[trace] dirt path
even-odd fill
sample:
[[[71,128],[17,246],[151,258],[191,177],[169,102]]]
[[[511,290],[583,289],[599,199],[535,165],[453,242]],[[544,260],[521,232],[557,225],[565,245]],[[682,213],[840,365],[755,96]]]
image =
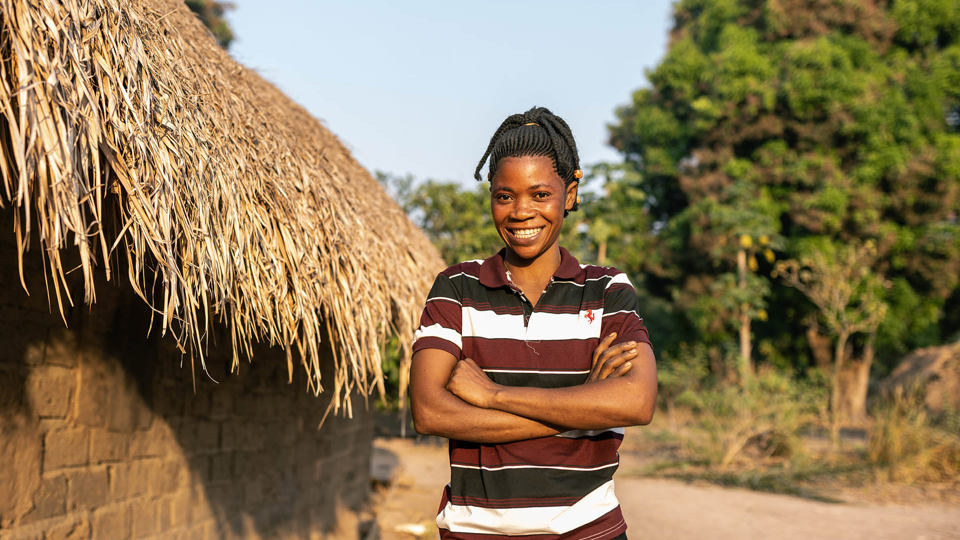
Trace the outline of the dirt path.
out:
[[[842,539],[911,540],[960,539],[960,506],[941,504],[822,503],[793,497],[706,485],[688,484],[671,480],[640,478],[618,475],[616,483],[631,538],[684,539],[710,538],[719,540],[734,539]],[[382,475],[392,468],[392,481],[379,495],[378,516],[382,540],[403,540],[437,538],[433,521],[442,487],[449,479],[446,445],[429,442],[418,444],[408,439],[378,439],[374,445]]]

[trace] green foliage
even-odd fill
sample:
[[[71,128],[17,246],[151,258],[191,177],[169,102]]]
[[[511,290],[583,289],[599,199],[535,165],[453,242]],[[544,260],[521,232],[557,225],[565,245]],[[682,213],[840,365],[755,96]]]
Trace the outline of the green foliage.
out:
[[[196,14],[204,24],[212,33],[222,48],[227,49],[234,38],[233,33],[228,23],[224,17],[227,11],[234,8],[233,3],[216,0],[185,0],[186,5]]]
[[[907,350],[939,342],[960,330],[960,322],[944,308],[960,287],[960,0],[870,1],[755,2],[683,0],[676,3],[670,47],[662,62],[647,75],[651,87],[636,91],[610,128],[611,143],[622,153],[627,174],[613,180],[639,192],[624,202],[644,216],[636,225],[647,225],[641,257],[626,267],[636,281],[669,305],[677,320],[669,346],[676,353],[683,343],[703,343],[714,357],[729,349],[736,336],[738,309],[747,304],[756,339],[799,368],[812,364],[804,329],[818,309],[769,275],[773,266],[764,253],[753,250],[749,286],[736,277],[735,256],[738,236],[767,237],[775,259],[789,260],[811,255],[814,250],[873,241],[878,250],[871,273],[885,276],[893,286],[880,290],[880,301],[891,306],[876,338],[879,369],[884,370]],[[767,322],[759,314],[775,312]]]
[[[764,369],[741,385],[725,384],[705,385],[697,389],[689,389],[676,397],[676,404],[690,408],[696,416],[695,422],[703,435],[692,442],[698,455],[712,465],[724,469],[745,458],[762,459],[771,457],[798,458],[804,451],[799,439],[802,430],[816,422],[825,391],[822,385],[801,382],[775,370]]]
[[[661,358],[658,364],[658,400],[668,412],[675,407],[678,398],[690,393],[698,394],[708,376],[706,354],[703,345],[695,346],[684,344],[680,346],[680,358]]]
[[[486,184],[478,184],[475,189],[467,189],[456,183],[430,180],[418,182],[410,175],[403,177],[377,172],[377,178],[388,190],[416,225],[420,227],[441,253],[444,260],[449,264],[468,260],[488,257],[502,248],[502,241],[492,223],[490,212],[490,195]]]

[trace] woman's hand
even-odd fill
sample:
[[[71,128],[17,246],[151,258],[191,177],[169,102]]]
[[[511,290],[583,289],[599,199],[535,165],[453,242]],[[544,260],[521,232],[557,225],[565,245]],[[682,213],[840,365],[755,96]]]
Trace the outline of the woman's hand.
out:
[[[472,359],[466,358],[456,363],[446,385],[446,389],[465,401],[477,407],[490,408],[495,395],[500,387],[490,379]]]
[[[633,366],[630,361],[638,356],[637,342],[631,341],[623,343],[610,347],[617,334],[613,332],[601,340],[594,352],[591,371],[587,379],[587,383],[601,380],[611,377],[617,377],[625,375]]]

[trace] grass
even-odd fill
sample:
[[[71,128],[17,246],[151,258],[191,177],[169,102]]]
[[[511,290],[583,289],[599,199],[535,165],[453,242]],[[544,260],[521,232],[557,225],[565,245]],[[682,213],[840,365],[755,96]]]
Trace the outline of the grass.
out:
[[[891,414],[888,409],[878,408],[870,429],[847,431],[836,449],[825,440],[823,427],[809,426],[796,435],[792,452],[787,455],[770,455],[750,446],[746,447],[735,462],[721,466],[712,451],[702,445],[705,430],[716,430],[716,426],[701,427],[696,416],[687,411],[673,411],[672,417],[663,412],[654,424],[668,427],[630,428],[621,449],[623,475],[672,479],[686,482],[704,482],[716,485],[793,496],[820,502],[841,503],[851,499],[876,500],[914,500],[918,497],[940,500],[957,500],[960,496],[960,476],[943,462],[954,463],[942,457],[943,444],[933,446],[916,444],[909,453],[898,446],[895,465],[890,464],[893,451],[879,452],[877,446],[902,436],[906,430],[920,427],[914,415],[902,413],[902,402],[896,414]],[[940,459],[927,459],[935,451]]]

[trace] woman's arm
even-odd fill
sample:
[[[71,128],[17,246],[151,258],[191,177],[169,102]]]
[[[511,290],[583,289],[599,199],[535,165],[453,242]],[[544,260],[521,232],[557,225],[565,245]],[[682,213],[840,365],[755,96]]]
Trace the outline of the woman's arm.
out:
[[[478,407],[465,401],[446,388],[458,360],[451,354],[440,349],[424,349],[415,353],[412,360],[410,388],[411,406],[415,430],[419,433],[481,443],[502,443],[553,435],[563,430],[546,423],[499,410]]]
[[[536,417],[493,407],[480,406],[478,402],[489,392],[536,391],[542,389],[519,387],[506,387],[494,384],[472,360],[457,361],[450,353],[436,349],[423,349],[413,356],[410,392],[415,429],[420,433],[483,443],[500,443],[551,435],[571,429],[598,429],[611,426],[601,425],[586,427],[580,425],[545,421]],[[588,385],[606,380],[623,378],[631,372],[639,357],[637,343],[629,342],[611,346],[616,333],[601,341],[594,354]],[[590,422],[596,423],[597,417],[592,415]],[[554,390],[567,390],[581,387],[570,387]],[[645,422],[627,422],[616,426]]]
[[[457,362],[446,388],[468,403],[485,410],[494,410],[569,429],[601,429],[648,424],[653,418],[657,389],[655,357],[648,343],[635,344],[636,357],[629,361],[633,365],[622,375],[589,382],[583,385],[558,388],[515,387],[496,384],[470,359]]]

